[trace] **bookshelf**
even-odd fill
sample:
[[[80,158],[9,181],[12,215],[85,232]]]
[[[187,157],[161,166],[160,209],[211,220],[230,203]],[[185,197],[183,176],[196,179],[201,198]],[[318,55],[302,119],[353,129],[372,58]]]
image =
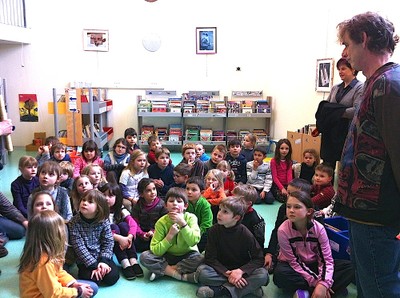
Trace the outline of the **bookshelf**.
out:
[[[182,99],[176,95],[176,91],[156,90],[147,90],[145,93],[145,98],[138,97],[138,105],[139,141],[139,146],[147,146],[147,140],[150,135],[155,134],[158,136],[162,144],[167,146],[182,145],[183,126],[182,119]]]
[[[200,143],[206,146],[214,146],[218,144],[226,144],[232,138],[243,138],[245,134],[250,132],[258,136],[258,144],[269,145],[270,134],[271,104],[272,98],[268,96],[265,100],[262,91],[233,91],[229,100],[227,96],[221,97],[219,91],[190,91],[179,96],[176,95],[176,91],[160,91],[146,91],[146,98],[138,97],[138,109],[140,137],[139,141],[141,146],[147,146],[147,139],[150,134],[157,134],[163,145],[180,145],[190,142]]]
[[[108,126],[107,113],[111,111],[113,106],[112,100],[107,99],[107,89],[95,88],[67,88],[61,97],[53,88],[53,102],[48,104],[48,109],[49,113],[54,114],[55,131],[61,142],[69,146],[82,146],[84,142],[90,139],[94,140],[100,149],[104,147],[113,137],[113,128]],[[59,115],[65,115],[65,125],[66,129],[59,130]]]

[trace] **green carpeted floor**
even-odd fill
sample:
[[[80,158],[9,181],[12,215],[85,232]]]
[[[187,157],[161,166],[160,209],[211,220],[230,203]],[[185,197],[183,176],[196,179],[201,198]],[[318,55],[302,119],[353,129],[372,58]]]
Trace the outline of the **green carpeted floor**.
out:
[[[151,282],[148,279],[148,272],[145,270],[145,276],[132,281],[128,281],[121,276],[120,280],[114,286],[106,288],[100,288],[97,297],[161,297],[165,298],[188,297],[194,297],[198,286],[174,280],[168,277],[164,277]],[[0,276],[0,298],[4,298],[19,297],[19,293],[17,267],[19,262],[19,258],[24,244],[24,239],[8,242],[6,246],[9,252],[8,256],[0,259],[0,268],[3,272]],[[36,152],[27,152],[22,148],[16,148],[9,156],[8,163],[0,173],[0,189],[11,201],[10,184],[19,174],[18,167],[18,160],[23,155],[30,155],[35,156]],[[263,217],[266,223],[266,246],[268,243],[270,234],[272,230],[280,203],[275,202],[273,205],[256,205],[255,208]],[[269,286],[263,287],[264,293],[264,297],[292,297],[292,294],[283,291],[279,289],[270,281]],[[356,287],[352,285],[348,287],[349,293],[348,298],[356,297]],[[173,164],[177,164],[181,159],[180,153],[172,153]]]

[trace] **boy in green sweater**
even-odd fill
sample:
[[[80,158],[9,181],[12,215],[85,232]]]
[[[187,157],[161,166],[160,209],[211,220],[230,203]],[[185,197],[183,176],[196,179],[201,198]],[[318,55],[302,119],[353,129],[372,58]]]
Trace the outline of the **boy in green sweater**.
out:
[[[188,206],[186,211],[195,214],[198,219],[198,223],[200,228],[201,237],[200,241],[197,245],[200,253],[204,251],[207,241],[208,229],[212,226],[213,216],[210,203],[201,195],[204,190],[204,180],[197,176],[189,178],[186,184],[186,191],[188,198]]]
[[[150,282],[159,277],[165,275],[170,276],[178,280],[194,282],[194,273],[203,260],[203,256],[198,251],[197,244],[200,239],[200,229],[197,222],[197,218],[194,214],[185,212],[188,205],[188,199],[185,190],[177,187],[173,187],[166,194],[165,202],[168,213],[162,217],[156,222],[154,234],[150,244],[150,250],[143,252],[140,257],[140,263],[151,272],[150,277]]]

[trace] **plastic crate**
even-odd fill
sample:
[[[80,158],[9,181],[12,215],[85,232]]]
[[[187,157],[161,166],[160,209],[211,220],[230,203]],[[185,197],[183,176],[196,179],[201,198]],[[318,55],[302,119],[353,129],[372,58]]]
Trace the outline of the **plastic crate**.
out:
[[[330,243],[332,251],[332,255],[334,259],[343,259],[350,260],[349,232],[348,234],[348,221],[344,218],[340,216],[336,216],[338,217],[326,218],[324,220],[327,233]]]

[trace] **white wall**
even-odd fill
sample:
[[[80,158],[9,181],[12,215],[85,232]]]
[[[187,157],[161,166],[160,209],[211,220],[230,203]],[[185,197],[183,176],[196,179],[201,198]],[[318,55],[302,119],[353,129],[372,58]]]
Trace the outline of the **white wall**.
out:
[[[394,22],[397,28],[400,12],[396,12],[391,1],[310,1],[302,2],[291,0],[276,2],[261,0],[240,1],[236,0],[159,0],[153,4],[140,0],[120,0],[116,1],[94,0],[77,1],[27,0],[28,14],[28,24],[32,28],[31,45],[0,45],[0,77],[7,78],[8,112],[17,128],[13,136],[14,146],[23,146],[31,142],[33,131],[46,131],[48,135],[54,135],[53,116],[47,114],[47,102],[52,101],[52,87],[61,92],[68,82],[85,81],[95,84],[136,87],[160,87],[169,90],[177,90],[178,94],[192,90],[220,90],[222,96],[230,96],[232,90],[264,90],[264,94],[273,96],[273,114],[271,134],[276,138],[286,137],[286,130],[294,130],[314,121],[314,114],[319,101],[328,95],[315,92],[315,78],[316,58],[340,58],[342,47],[337,43],[336,30],[337,23],[354,15],[368,10],[380,12]],[[114,100],[114,109],[109,119],[115,130],[115,137],[120,137],[127,126],[137,127],[136,97],[141,91],[112,90],[109,97]],[[195,28],[201,26],[217,26],[218,53],[214,55],[195,55]],[[109,29],[110,52],[83,52],[82,29]],[[18,97],[19,93],[35,93],[38,97],[40,114],[38,123],[19,122]],[[163,41],[159,51],[152,53],[145,50],[142,45],[142,37],[152,32],[158,34]],[[335,71],[335,83],[341,81]],[[237,66],[241,66],[242,72],[235,71]],[[360,73],[358,78],[365,80]],[[399,57],[397,52],[393,58]]]

